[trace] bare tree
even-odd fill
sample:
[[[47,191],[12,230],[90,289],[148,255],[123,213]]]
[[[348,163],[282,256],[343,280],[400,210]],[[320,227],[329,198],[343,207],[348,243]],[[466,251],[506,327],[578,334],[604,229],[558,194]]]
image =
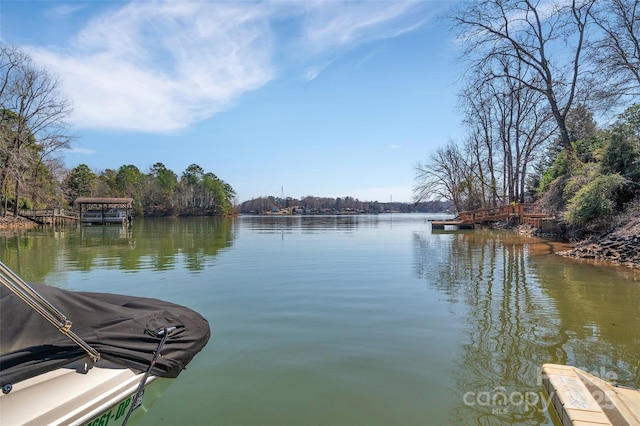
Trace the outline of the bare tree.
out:
[[[592,86],[596,89],[601,88],[598,92],[601,97],[615,101],[625,95],[640,96],[640,0],[608,0],[598,2],[591,11],[594,22],[601,31],[601,36],[590,45],[590,52],[595,64],[595,74],[599,84]],[[607,79],[603,81],[601,75],[606,75]]]
[[[469,178],[474,171],[472,166],[467,160],[455,143],[451,142],[444,148],[440,148],[424,163],[418,163],[416,167],[416,184],[414,190],[414,199],[415,203],[436,199],[447,199],[453,202],[458,212],[468,209],[468,199],[470,184]]]
[[[469,129],[470,134],[466,143],[465,149],[470,153],[478,171],[478,178],[481,186],[480,191],[484,205],[488,207],[494,207],[498,205],[501,197],[498,191],[499,179],[494,161],[496,144],[494,138],[493,113],[493,104],[490,97],[483,93],[487,87],[481,83],[483,78],[479,78],[474,85],[471,81],[459,94],[459,101],[465,117],[463,121]]]
[[[0,160],[3,165],[0,175],[0,184],[5,200],[5,214],[9,188],[9,182],[12,178],[15,182],[14,197],[14,213],[17,214],[21,183],[25,183],[22,179],[28,176],[38,176],[38,171],[46,158],[69,146],[71,140],[65,120],[71,112],[69,104],[61,95],[58,88],[58,80],[44,70],[37,68],[29,56],[17,48],[5,45],[0,45],[0,98],[1,144]]]
[[[471,69],[493,69],[493,78],[507,78],[516,79],[530,90],[540,92],[545,98],[557,124],[564,150],[571,153],[572,147],[565,121],[568,113],[574,103],[580,81],[586,32],[591,10],[595,0],[566,1],[561,5],[556,2],[545,2],[525,0],[484,0],[464,3],[454,14],[453,18],[459,32],[460,40],[467,44],[463,56],[472,63]],[[524,66],[517,74],[510,74],[511,68],[501,69],[492,65],[504,61],[505,57],[511,58]]]

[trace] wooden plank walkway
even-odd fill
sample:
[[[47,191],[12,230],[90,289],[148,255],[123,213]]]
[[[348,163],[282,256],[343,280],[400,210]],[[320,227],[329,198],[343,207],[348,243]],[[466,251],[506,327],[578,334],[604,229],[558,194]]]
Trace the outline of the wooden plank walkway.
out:
[[[79,212],[70,211],[59,208],[55,208],[51,209],[22,209],[19,211],[19,215],[41,224],[53,224],[62,223],[67,220],[72,221],[79,221],[80,217]]]
[[[534,204],[528,203],[513,203],[499,207],[460,212],[456,218],[450,220],[440,221],[432,221],[432,229],[445,229],[446,226],[455,227],[458,229],[474,229],[475,225],[481,225],[501,221],[517,224],[528,224],[537,228],[541,228],[545,222],[556,220],[547,214],[538,210]]]

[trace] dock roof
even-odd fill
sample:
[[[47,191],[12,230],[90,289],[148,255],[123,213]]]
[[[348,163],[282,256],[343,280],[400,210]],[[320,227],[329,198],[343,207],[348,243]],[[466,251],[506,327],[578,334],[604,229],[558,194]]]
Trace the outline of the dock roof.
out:
[[[133,202],[133,198],[103,198],[81,197],[77,197],[73,204],[89,204],[112,205],[125,205],[130,208]]]

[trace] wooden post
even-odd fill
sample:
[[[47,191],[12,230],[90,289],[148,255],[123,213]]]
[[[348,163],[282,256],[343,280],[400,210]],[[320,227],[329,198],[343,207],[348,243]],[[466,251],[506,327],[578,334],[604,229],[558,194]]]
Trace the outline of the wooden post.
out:
[[[519,205],[518,203],[519,217],[519,223],[522,224],[524,219],[524,204],[520,203]]]

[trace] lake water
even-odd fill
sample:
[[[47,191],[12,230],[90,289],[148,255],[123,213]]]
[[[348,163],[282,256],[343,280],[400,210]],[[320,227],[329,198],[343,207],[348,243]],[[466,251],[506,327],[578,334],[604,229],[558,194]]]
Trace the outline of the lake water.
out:
[[[50,228],[0,233],[0,259],[24,279],[69,289],[119,293],[160,298],[191,307],[208,318],[212,331],[212,340],[163,394],[138,425],[465,425],[554,424],[539,382],[539,368],[546,362],[576,365],[627,386],[640,387],[640,271],[568,260],[551,254],[553,244],[501,231],[432,231],[426,215],[386,214],[382,215],[297,217],[247,216],[234,219],[205,218],[136,220],[130,229],[112,226]]]

